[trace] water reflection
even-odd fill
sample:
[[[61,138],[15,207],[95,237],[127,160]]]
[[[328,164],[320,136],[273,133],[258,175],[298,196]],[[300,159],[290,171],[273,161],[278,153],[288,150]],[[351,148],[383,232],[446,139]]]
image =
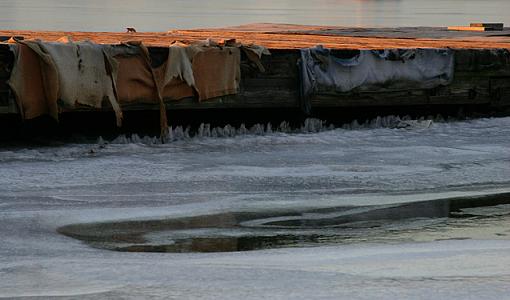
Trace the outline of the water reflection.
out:
[[[287,247],[302,247],[329,244],[369,242],[395,243],[452,239],[468,239],[473,238],[510,239],[510,194],[472,198],[443,199],[387,206],[353,207],[339,207],[326,209],[297,211],[235,212],[173,219],[125,221],[119,222],[69,225],[59,229],[60,233],[83,241],[97,248],[127,252],[220,252],[243,251]]]
[[[128,26],[133,26],[142,31],[164,31],[174,28],[213,27],[235,25],[256,22],[266,22],[349,26],[437,26],[460,25],[478,21],[510,23],[510,16],[507,12],[510,7],[510,1],[502,0],[479,1],[475,0],[458,1],[454,0],[328,0],[308,1],[302,0],[266,0],[252,1],[218,0],[214,1],[204,0],[185,1],[181,0],[111,0],[104,1],[94,0],[85,1],[76,0],[18,0],[0,2],[1,12],[0,27],[6,29],[40,29],[96,31],[121,31]]]

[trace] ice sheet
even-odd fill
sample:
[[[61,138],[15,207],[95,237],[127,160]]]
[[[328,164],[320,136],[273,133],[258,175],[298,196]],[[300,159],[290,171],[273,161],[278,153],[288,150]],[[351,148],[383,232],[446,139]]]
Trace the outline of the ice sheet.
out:
[[[243,134],[230,137],[184,137],[165,145],[145,144],[143,139],[128,143],[88,144],[73,144],[56,147],[0,149],[0,297],[35,296],[79,296],[85,298],[136,298],[153,296],[157,298],[273,299],[398,299],[503,299],[510,294],[510,240],[453,240],[416,243],[367,243],[322,247],[211,254],[174,254],[120,253],[90,248],[76,240],[56,234],[57,227],[73,223],[122,219],[196,215],[215,212],[303,207],[325,207],[387,204],[449,196],[509,191],[510,174],[510,117],[456,122],[435,123],[430,127],[401,129],[379,128],[339,129],[316,132]]]

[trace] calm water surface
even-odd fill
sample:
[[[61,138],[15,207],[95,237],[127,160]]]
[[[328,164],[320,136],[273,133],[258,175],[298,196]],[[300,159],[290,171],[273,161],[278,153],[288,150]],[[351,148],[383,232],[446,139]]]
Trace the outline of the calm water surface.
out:
[[[0,29],[38,29],[100,31],[122,31],[127,26],[133,26],[142,31],[163,31],[174,28],[186,28],[236,25],[255,22],[265,22],[307,24],[351,26],[437,26],[460,25],[475,21],[498,22],[510,23],[510,1],[506,0],[365,0],[265,0],[249,1],[227,0],[62,0],[0,0],[0,10],[2,14],[0,21]]]

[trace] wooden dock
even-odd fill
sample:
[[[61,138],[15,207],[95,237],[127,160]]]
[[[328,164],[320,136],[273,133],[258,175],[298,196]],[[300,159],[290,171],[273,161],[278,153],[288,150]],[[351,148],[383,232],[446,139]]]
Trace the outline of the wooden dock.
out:
[[[253,24],[236,27],[214,29],[172,30],[167,32],[119,33],[103,32],[0,31],[0,36],[6,37],[17,36],[26,39],[40,39],[44,41],[55,41],[64,36],[70,37],[75,41],[87,40],[103,44],[116,44],[127,41],[143,41],[153,56],[163,55],[163,50],[175,41],[191,42],[208,39],[234,39],[245,44],[254,43],[270,48],[272,55],[262,57],[262,63],[267,72],[262,73],[241,67],[242,79],[239,94],[221,97],[202,102],[189,98],[179,101],[166,103],[168,110],[239,109],[248,109],[299,108],[301,104],[299,89],[299,75],[297,64],[300,54],[299,49],[313,47],[319,44],[338,52],[371,49],[393,49],[448,48],[455,52],[455,76],[451,84],[430,89],[413,89],[389,90],[384,88],[360,92],[348,92],[336,95],[315,95],[311,100],[311,108],[353,108],[362,110],[368,107],[387,107],[449,105],[485,105],[498,109],[510,106],[510,29],[496,32],[453,32],[443,28],[420,27],[406,28],[356,28],[263,24]],[[18,110],[14,99],[6,83],[9,77],[13,62],[13,57],[6,43],[0,47],[0,114],[17,114]],[[123,110],[158,110],[158,105],[141,104],[123,107]],[[106,111],[111,109],[105,106]]]

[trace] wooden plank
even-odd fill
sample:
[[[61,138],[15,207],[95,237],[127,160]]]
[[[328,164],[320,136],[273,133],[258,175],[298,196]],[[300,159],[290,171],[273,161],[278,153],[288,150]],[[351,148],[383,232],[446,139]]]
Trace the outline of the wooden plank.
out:
[[[40,39],[46,41],[55,41],[64,36],[70,36],[74,41],[89,40],[97,43],[110,44],[116,44],[120,41],[142,41],[145,45],[166,47],[176,40],[191,42],[210,38],[215,39],[234,38],[238,41],[246,44],[253,43],[265,46],[272,49],[297,49],[314,46],[319,44],[336,49],[372,49],[425,48],[510,48],[510,37],[501,36],[497,39],[487,37],[481,34],[472,39],[461,33],[450,32],[445,35],[444,28],[437,27],[414,31],[400,28],[386,31],[393,33],[385,36],[376,29],[367,29],[367,35],[376,32],[377,36],[368,37],[354,36],[359,34],[359,29],[353,28],[333,28],[323,27],[319,29],[311,27],[303,26],[301,30],[291,32],[279,29],[279,25],[273,24],[274,29],[258,31],[248,30],[235,30],[227,28],[219,29],[176,30],[169,32],[139,32],[134,34],[130,33],[98,32],[28,31],[6,30],[0,31],[0,36],[23,36],[27,39]]]
[[[485,27],[480,27],[462,26],[449,26],[447,29],[451,31],[475,31],[479,32],[483,31],[487,31]]]
[[[246,72],[249,70],[243,70],[242,77],[245,78],[284,78],[295,77],[297,78],[298,74],[297,61],[300,55],[298,51],[284,51],[272,50],[270,56],[264,55],[261,60],[261,61],[265,69],[265,73],[262,73],[257,70],[253,70],[250,72]]]
[[[408,91],[378,92],[362,92],[354,94],[334,95],[317,95],[312,98],[312,107],[356,107],[379,106],[404,106],[428,104],[428,98],[426,90],[410,90]]]
[[[510,52],[506,49],[455,49],[455,77],[466,72],[471,76],[475,75],[480,76],[496,76],[497,73],[502,75],[510,72]]]
[[[19,113],[17,108],[13,106],[0,106],[0,115],[5,114],[17,114]]]
[[[510,106],[510,76],[506,77],[501,77],[491,78],[490,81],[491,103],[497,106]]]
[[[292,78],[273,78],[262,77],[258,78],[251,78],[243,79],[242,84],[243,89],[248,91],[251,90],[263,89],[267,90],[278,91],[286,89],[296,89],[297,91],[298,85],[298,81],[296,77]]]
[[[502,23],[470,23],[470,27],[484,27],[484,28],[496,31],[502,31],[504,27],[504,24]]]

